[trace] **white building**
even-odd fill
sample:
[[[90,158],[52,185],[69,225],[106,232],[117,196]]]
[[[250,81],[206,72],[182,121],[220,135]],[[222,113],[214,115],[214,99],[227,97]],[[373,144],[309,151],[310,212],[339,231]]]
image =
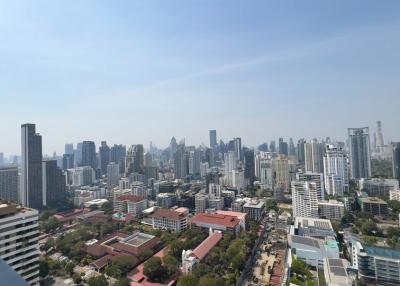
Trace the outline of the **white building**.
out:
[[[144,198],[131,195],[123,195],[116,198],[115,197],[114,204],[114,210],[115,212],[119,212],[137,214],[141,214],[147,207],[147,199]]]
[[[39,251],[38,238],[39,234],[38,225],[38,211],[33,209],[21,208],[10,204],[2,203],[0,206],[0,257],[29,283],[29,285],[39,285]],[[7,281],[2,281],[1,284],[7,285]],[[1,269],[0,271],[0,279],[1,277]]]
[[[323,201],[318,201],[318,205],[319,213],[320,217],[323,218],[337,220],[341,220],[344,215],[344,209],[345,211],[344,203],[340,202],[336,200],[321,200]]]
[[[292,187],[292,208],[294,217],[311,217],[318,218],[318,191],[316,183],[305,181],[293,181],[291,185]]]
[[[389,192],[389,196],[390,200],[393,200],[400,201],[400,189],[395,189],[397,190],[392,190]]]
[[[262,218],[265,212],[265,203],[261,200],[255,199],[251,199],[246,202],[243,207],[243,212],[248,214],[248,215],[250,219],[259,220]]]
[[[325,191],[324,184],[323,173],[317,173],[308,172],[304,173],[297,173],[296,175],[296,179],[300,181],[305,181],[314,182],[316,185],[318,193],[318,200],[323,200],[325,196]]]
[[[238,160],[237,155],[235,151],[228,151],[228,152],[224,154],[224,172],[225,184],[229,186],[231,186],[233,185],[232,178],[232,171],[237,169],[237,162]]]
[[[204,213],[205,211],[209,206],[209,198],[207,194],[201,193],[197,193],[195,196],[195,212],[198,213]]]
[[[325,258],[324,261],[324,275],[326,283],[327,286],[353,286],[352,282],[349,277],[346,270],[347,269],[348,263],[345,259]]]
[[[330,195],[337,196],[343,196],[344,192],[347,192],[349,187],[348,168],[346,155],[339,149],[333,145],[328,145],[323,159],[324,165],[324,172],[325,188],[326,192]]]
[[[231,186],[235,188],[240,192],[244,190],[246,186],[244,174],[244,171],[242,170],[236,169],[238,170],[232,170],[231,173]]]
[[[93,169],[89,166],[83,166],[85,167],[80,167],[72,169],[68,169],[67,172],[67,185],[70,185],[76,187],[90,185],[95,181],[95,173]]]
[[[322,143],[319,143],[317,139],[313,139],[311,143],[305,143],[304,147],[305,161],[305,170],[308,172],[318,173],[322,173],[323,171],[323,147]]]
[[[162,209],[158,209],[152,216],[152,224],[154,229],[158,229],[169,230],[176,232],[180,232],[186,229],[188,225],[188,218],[189,210],[186,208],[179,208],[175,210]]]

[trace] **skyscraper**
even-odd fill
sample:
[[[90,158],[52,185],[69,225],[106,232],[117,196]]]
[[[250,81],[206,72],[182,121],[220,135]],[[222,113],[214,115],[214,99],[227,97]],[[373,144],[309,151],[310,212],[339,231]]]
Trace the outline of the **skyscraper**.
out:
[[[66,194],[66,189],[65,191],[66,183],[65,178],[63,174],[61,169],[57,165],[57,160],[46,160],[42,162],[43,188],[43,206],[51,206],[61,201],[65,198]]]
[[[19,200],[23,206],[38,209],[42,208],[42,184],[42,137],[38,134],[36,134],[36,129],[35,124],[23,124],[21,127],[21,182]]]
[[[95,143],[92,141],[83,141],[82,144],[82,166],[89,166],[93,168],[93,170],[96,170],[97,169],[96,158],[96,150]]]
[[[185,145],[181,144],[179,144],[176,151],[174,155],[174,164],[175,178],[178,179],[185,179],[188,173],[188,157],[186,156]]]
[[[244,175],[245,179],[248,179],[250,183],[254,182],[255,178],[255,169],[254,154],[254,150],[252,149],[245,148],[244,151]]]
[[[287,157],[288,153],[288,146],[287,142],[284,142],[283,138],[279,138],[279,146],[278,144],[279,151],[278,149],[279,153],[279,154],[286,155]]]
[[[74,154],[64,154],[63,157],[63,166],[62,166],[64,170],[74,168]]]
[[[14,202],[18,202],[18,168],[15,166],[9,166],[5,167],[0,167],[0,200],[4,200]]]
[[[323,159],[324,167],[324,179],[326,192],[330,195],[337,196],[343,196],[344,192],[348,191],[349,185],[348,174],[348,170],[346,156],[341,149],[333,145],[327,145],[325,154]]]
[[[65,152],[63,153],[68,154],[74,154],[74,145],[71,143],[66,143],[65,146]]]
[[[1,151],[0,154],[0,166],[4,164],[4,155]]]
[[[102,141],[100,146],[99,149],[100,167],[102,175],[107,174],[107,167],[110,161],[110,149],[107,144],[106,141]]]
[[[377,147],[380,152],[383,146],[384,146],[384,142],[382,130],[382,126],[381,121],[377,121],[376,124],[377,124],[376,131],[376,147]]]
[[[239,161],[243,161],[242,143],[242,142],[240,137],[236,137],[238,138],[234,138],[234,149],[237,155],[237,158]]]
[[[400,180],[400,142],[396,142],[398,143],[393,143],[392,148],[392,161],[393,177],[398,180]]]
[[[305,168],[307,172],[322,173],[323,171],[323,156],[324,152],[322,143],[319,143],[317,139],[313,139],[311,143],[305,143],[304,156],[305,154]]]
[[[370,148],[370,144],[369,127],[364,127],[362,128],[348,128],[348,141],[350,154],[351,178],[355,179],[366,178],[371,177],[371,171]]]
[[[119,181],[119,165],[113,162],[112,162],[108,164],[107,169],[107,173],[108,185],[112,187],[117,186]]]
[[[305,164],[305,143],[306,143],[304,139],[299,139],[297,145],[297,158],[300,164],[303,165]]]
[[[298,155],[296,153],[296,149],[292,138],[289,139],[289,144],[288,155],[290,156],[294,156]]]
[[[210,148],[213,148],[217,146],[217,137],[216,130],[211,130],[209,131],[210,143]]]
[[[125,171],[125,164],[126,150],[126,146],[122,145],[118,145],[114,144],[110,151],[110,162],[113,162],[119,164],[119,168],[121,174],[122,173]]]
[[[143,174],[144,160],[144,148],[142,144],[138,144],[136,145],[131,145],[131,146],[128,150],[126,157],[126,172],[129,174],[134,172],[138,173]]]

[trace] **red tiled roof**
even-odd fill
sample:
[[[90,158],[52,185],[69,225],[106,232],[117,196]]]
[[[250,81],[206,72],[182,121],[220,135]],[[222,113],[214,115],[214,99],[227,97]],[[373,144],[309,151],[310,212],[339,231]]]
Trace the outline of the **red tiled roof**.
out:
[[[215,214],[226,215],[236,217],[239,219],[245,219],[247,215],[247,213],[236,212],[232,211],[216,210]]]
[[[186,215],[183,213],[172,210],[166,209],[159,209],[151,216],[156,217],[166,218],[178,220],[184,217]]]
[[[235,228],[240,222],[240,220],[236,217],[226,215],[216,214],[211,214],[199,213],[201,214],[197,214],[191,219],[191,223],[197,224],[196,223],[198,222],[207,223],[209,224],[220,225],[224,226],[228,228]]]
[[[116,201],[122,201],[139,202],[145,200],[143,197],[132,195],[121,195],[116,198]]]
[[[192,254],[193,254],[200,260],[201,260],[205,257],[206,257],[213,247],[215,247],[222,238],[222,233],[220,232],[214,232],[213,234],[206,239],[198,246],[193,250]]]

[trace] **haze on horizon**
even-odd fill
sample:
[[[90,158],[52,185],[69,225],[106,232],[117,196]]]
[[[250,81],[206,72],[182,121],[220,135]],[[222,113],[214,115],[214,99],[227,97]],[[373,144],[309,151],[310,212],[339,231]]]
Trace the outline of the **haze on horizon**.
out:
[[[218,137],[225,141],[236,136],[242,137],[243,145],[254,146],[280,137],[298,139],[328,136],[345,141],[347,127],[369,126],[373,133],[376,119],[382,121],[385,140],[400,140],[398,125],[400,121],[400,80],[400,1],[309,1],[239,1],[4,1],[0,2],[0,121],[0,152],[17,155],[20,151],[20,125],[27,122],[36,123],[38,132],[43,135],[43,153],[62,153],[65,143],[89,140],[128,145],[138,143],[148,146],[149,141],[162,148],[167,146],[172,136],[179,140],[184,137],[188,145],[208,144],[208,129],[216,129]]]

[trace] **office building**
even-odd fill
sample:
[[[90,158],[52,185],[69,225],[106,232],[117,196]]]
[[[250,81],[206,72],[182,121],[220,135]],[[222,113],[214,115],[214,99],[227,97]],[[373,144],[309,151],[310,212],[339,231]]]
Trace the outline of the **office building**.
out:
[[[228,151],[228,152],[224,154],[224,172],[225,184],[229,186],[232,186],[232,171],[237,169],[238,165],[237,163],[238,161],[237,153],[233,151]]]
[[[95,143],[92,141],[83,141],[82,144],[82,159],[81,166],[83,167],[88,166],[95,170],[97,169],[96,154],[96,150]]]
[[[94,170],[90,167],[88,166],[84,166],[86,167],[80,167],[72,169],[68,169],[67,172],[67,185],[74,186],[74,187],[91,185],[95,180],[95,174]]]
[[[65,150],[64,154],[73,155],[74,153],[74,144],[70,143],[66,143],[68,144],[65,144]]]
[[[312,182],[304,181],[294,181],[291,183],[292,191],[292,208],[294,217],[307,217],[318,218],[318,191],[316,183]]]
[[[75,151],[74,149],[74,154],[75,162],[77,166],[81,166],[82,164],[82,152],[83,144],[84,143],[81,142],[77,143],[77,145]]]
[[[0,166],[4,165],[5,161],[4,160],[4,156],[3,152],[0,152]]]
[[[201,193],[197,193],[195,196],[195,211],[197,214],[200,213],[205,213],[206,209],[210,208],[209,207],[209,197],[207,194]]]
[[[392,166],[393,178],[400,180],[400,142],[398,142],[392,144]]]
[[[297,153],[297,157],[299,164],[304,165],[305,165],[305,145],[306,141],[303,139],[299,139],[297,145],[297,150],[296,148]]]
[[[0,258],[2,259],[12,268],[27,281],[29,285],[39,285],[39,254],[40,256],[38,241],[39,232],[38,225],[38,211],[30,208],[22,208],[13,204],[9,204],[2,202],[4,203],[0,203]],[[7,286],[7,281],[2,280],[6,284]],[[1,277],[0,273],[0,278],[4,279],[6,277]]]
[[[346,156],[341,149],[333,145],[327,145],[325,153],[323,160],[324,170],[324,179],[325,189],[328,194],[334,196],[343,196],[344,193],[348,192],[349,186],[348,172],[347,161]]]
[[[66,184],[65,177],[61,169],[57,165],[57,160],[47,160],[42,162],[42,170],[43,180],[42,178],[43,186],[43,195],[42,193],[43,201],[43,206],[53,206],[58,203],[63,201],[66,196]]]
[[[188,157],[185,149],[185,145],[183,144],[179,144],[176,151],[174,155],[174,166],[175,178],[178,179],[185,179],[188,174]]]
[[[242,142],[240,137],[237,137],[233,139],[234,143],[234,150],[236,154],[236,158],[240,161],[242,162],[243,161],[243,157]]]
[[[213,148],[217,146],[217,137],[216,130],[211,130],[209,131],[210,143],[210,148]]]
[[[255,165],[254,156],[255,158],[254,150],[252,149],[245,148],[244,151],[244,177],[251,185],[255,180]]]
[[[3,200],[16,203],[18,202],[18,191],[19,183],[18,168],[15,166],[7,166],[9,167],[3,166],[5,167],[0,167],[0,200]]]
[[[282,156],[279,156],[273,160],[273,166],[272,164],[274,174],[275,182],[275,186],[278,186],[282,188],[286,191],[288,191],[290,187],[290,182],[289,165],[289,161],[286,157]]]
[[[75,167],[74,156],[74,154],[64,154],[63,157],[63,162],[62,164],[63,170],[71,169]]]
[[[350,155],[350,168],[351,178],[354,179],[368,178],[371,177],[371,170],[370,147],[370,141],[369,130],[368,126],[363,128],[348,128],[348,140]]]
[[[305,169],[307,172],[322,173],[323,173],[323,164],[324,146],[321,142],[320,144],[317,139],[313,139],[311,143],[305,143],[304,145],[305,151],[304,149],[305,163]]]
[[[36,133],[36,128],[34,124],[23,124],[21,127],[21,141],[22,145],[21,156],[21,181],[19,199],[20,202],[23,206],[38,209],[42,207],[43,198],[42,197],[42,137]]]
[[[101,145],[99,148],[99,154],[100,166],[101,174],[103,175],[107,174],[107,167],[110,162],[110,149],[106,142],[107,141],[103,141],[102,140]]]
[[[109,186],[112,187],[118,186],[119,181],[120,177],[119,166],[117,163],[112,162],[107,165],[107,181]]]
[[[158,193],[156,197],[157,205],[158,207],[168,209],[176,205],[177,203],[177,197],[175,193]]]
[[[112,162],[118,164],[120,169],[120,173],[126,172],[125,171],[125,163],[126,151],[126,147],[123,145],[118,145],[114,144],[114,146],[110,148],[110,162]]]
[[[283,138],[279,138],[278,143],[278,153],[282,155],[288,156],[288,146],[287,142],[284,142]]]

